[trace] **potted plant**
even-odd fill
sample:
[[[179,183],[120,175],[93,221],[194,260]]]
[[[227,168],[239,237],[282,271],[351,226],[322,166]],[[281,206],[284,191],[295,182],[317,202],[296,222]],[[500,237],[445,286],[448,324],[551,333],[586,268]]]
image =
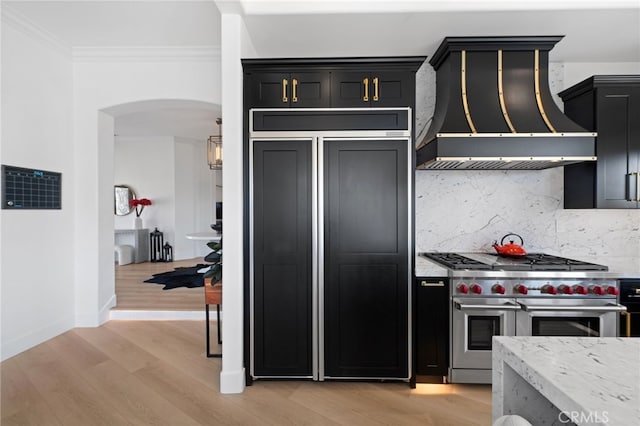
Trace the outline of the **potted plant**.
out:
[[[205,256],[204,260],[208,262],[213,262],[209,268],[203,275],[203,279],[211,278],[211,285],[215,284],[222,280],[222,239],[218,242],[208,242],[207,246],[213,251],[206,256]]]

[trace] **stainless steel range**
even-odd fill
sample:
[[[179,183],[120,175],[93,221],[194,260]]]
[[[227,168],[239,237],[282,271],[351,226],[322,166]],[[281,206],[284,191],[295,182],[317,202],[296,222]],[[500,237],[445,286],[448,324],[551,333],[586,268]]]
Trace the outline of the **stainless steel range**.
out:
[[[606,266],[544,254],[530,254],[521,258],[508,258],[486,253],[436,253],[418,254],[448,268],[450,280],[450,348],[449,381],[453,383],[491,383],[491,359],[492,337],[497,335],[512,336],[597,336],[610,337],[618,335],[618,314],[627,309],[618,303],[618,281],[611,277]]]

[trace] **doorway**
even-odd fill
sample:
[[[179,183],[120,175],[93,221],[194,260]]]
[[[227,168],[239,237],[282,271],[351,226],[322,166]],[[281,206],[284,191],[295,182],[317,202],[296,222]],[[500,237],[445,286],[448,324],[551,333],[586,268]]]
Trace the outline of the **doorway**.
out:
[[[151,262],[148,257],[123,265],[114,264],[114,289],[117,303],[111,312],[111,317],[126,318],[127,312],[144,311],[147,319],[159,315],[163,318],[201,318],[204,307],[203,287],[196,288],[180,287],[164,291],[165,285],[144,282],[153,275],[207,263],[203,259],[209,250],[204,243],[187,239],[186,234],[211,230],[210,225],[215,223],[215,204],[221,200],[221,172],[208,169],[206,151],[206,137],[217,133],[215,118],[220,116],[220,105],[184,100],[150,100],[110,107],[107,112],[114,118],[113,158],[113,184],[130,186],[138,199],[145,198],[152,202],[142,210],[127,215],[114,215],[114,239],[118,245],[117,230],[135,228],[134,222],[141,218],[143,228],[150,233],[156,230],[163,233],[163,241],[171,245],[173,261]]]

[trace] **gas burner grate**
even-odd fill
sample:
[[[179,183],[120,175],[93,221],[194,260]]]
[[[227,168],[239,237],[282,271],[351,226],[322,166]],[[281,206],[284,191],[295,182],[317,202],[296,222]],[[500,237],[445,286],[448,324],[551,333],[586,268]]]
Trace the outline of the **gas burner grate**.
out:
[[[461,270],[461,269],[484,270],[490,270],[493,268],[489,265],[462,255],[457,253],[441,252],[422,252],[424,253],[419,253],[419,255],[437,262],[451,269]]]
[[[485,270],[508,271],[607,271],[608,267],[602,265],[541,253],[531,253],[523,257],[518,258],[504,257],[494,253],[476,254],[480,257],[486,258],[477,260],[459,253],[451,252],[423,252],[418,255],[438,263],[452,270]]]
[[[585,271],[590,270],[607,271],[608,267],[601,265],[591,263],[542,253],[530,253],[523,257],[519,258],[510,258],[503,260],[504,263],[494,265],[493,269],[510,270],[525,270],[548,271]]]

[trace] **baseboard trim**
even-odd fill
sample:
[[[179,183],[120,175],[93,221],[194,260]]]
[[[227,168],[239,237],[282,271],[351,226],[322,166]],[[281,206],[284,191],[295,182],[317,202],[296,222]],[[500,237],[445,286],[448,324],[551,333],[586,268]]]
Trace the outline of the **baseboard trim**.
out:
[[[20,353],[32,348],[74,328],[74,317],[70,316],[64,319],[50,323],[41,328],[11,340],[2,342],[1,346],[2,350],[0,356],[0,360],[4,361]]]
[[[100,310],[98,319],[100,325],[104,324],[105,322],[109,321],[110,317],[111,308],[115,307],[117,303],[117,298],[115,294],[109,299],[109,300]]]
[[[239,394],[244,392],[245,388],[245,370],[243,367],[241,370],[228,372],[222,371],[220,374],[220,392],[223,394]]]
[[[205,313],[203,310],[195,311],[169,311],[133,310],[128,310],[112,309],[109,314],[109,319],[112,320],[200,320],[205,321]],[[211,317],[211,321],[216,321],[215,312]]]

